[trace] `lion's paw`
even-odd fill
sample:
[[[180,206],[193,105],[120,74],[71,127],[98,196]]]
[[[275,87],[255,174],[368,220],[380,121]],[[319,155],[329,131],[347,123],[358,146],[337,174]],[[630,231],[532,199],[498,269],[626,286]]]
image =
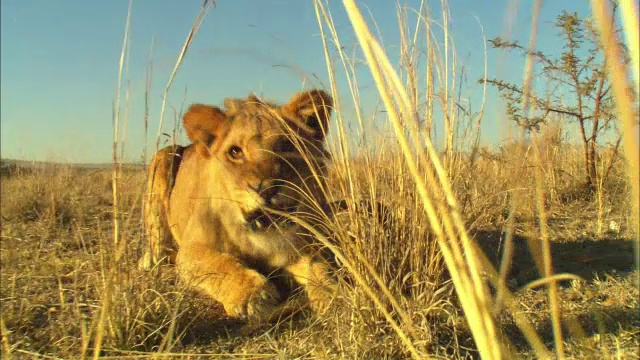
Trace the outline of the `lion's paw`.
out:
[[[267,281],[261,288],[252,295],[246,305],[246,313],[249,318],[258,319],[265,319],[270,317],[280,302],[280,296],[277,290],[273,284]]]
[[[332,283],[328,283],[324,284],[315,284],[307,286],[307,293],[310,303],[312,310],[317,314],[323,314],[329,308],[335,297],[337,292],[337,288],[336,284]]]
[[[261,284],[253,288],[241,302],[232,305],[228,311],[229,315],[237,317],[246,318],[259,321],[269,319],[280,303],[280,297],[279,293],[274,285],[261,275],[255,274],[261,277]]]

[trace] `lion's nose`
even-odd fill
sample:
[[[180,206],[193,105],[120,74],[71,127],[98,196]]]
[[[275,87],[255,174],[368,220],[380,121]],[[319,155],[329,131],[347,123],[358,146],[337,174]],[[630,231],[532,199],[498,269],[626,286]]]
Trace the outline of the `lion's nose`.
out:
[[[274,200],[278,199],[277,198],[278,190],[275,186],[271,186],[269,187],[264,189],[263,191],[259,192],[259,193],[265,200],[267,204],[273,205]]]
[[[248,186],[257,193],[264,199],[267,204],[274,205],[271,203],[279,201],[276,200],[279,189],[278,182],[275,180],[263,180],[256,185],[258,186],[250,185]]]

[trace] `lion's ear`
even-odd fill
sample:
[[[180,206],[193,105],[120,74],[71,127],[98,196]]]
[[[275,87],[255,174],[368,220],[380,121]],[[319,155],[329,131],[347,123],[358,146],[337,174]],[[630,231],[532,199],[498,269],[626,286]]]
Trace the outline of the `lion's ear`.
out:
[[[242,108],[247,104],[264,104],[256,95],[250,94],[247,99],[229,98],[224,98],[224,106],[227,114],[232,114],[238,111]]]
[[[333,104],[333,99],[329,94],[322,90],[316,90],[309,91],[296,94],[287,104],[283,106],[282,111],[288,116],[293,117],[302,122],[308,128],[313,132],[312,137],[317,140],[323,141],[327,133]]]
[[[216,139],[224,135],[228,127],[228,121],[226,116],[222,110],[214,106],[199,104],[192,104],[183,117],[184,128],[189,139],[197,146],[199,151],[204,155],[208,155],[208,149]]]
[[[246,101],[245,99],[229,98],[225,98],[224,101],[224,106],[227,113],[232,114],[236,112],[243,106]]]

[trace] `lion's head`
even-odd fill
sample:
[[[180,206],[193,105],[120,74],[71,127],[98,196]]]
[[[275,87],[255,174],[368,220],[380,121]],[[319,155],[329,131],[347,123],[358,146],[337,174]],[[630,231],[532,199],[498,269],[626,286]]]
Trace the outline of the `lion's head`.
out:
[[[287,104],[280,106],[264,101],[252,95],[245,99],[225,99],[225,110],[214,106],[198,104],[192,105],[184,116],[184,125],[187,135],[194,143],[204,171],[210,178],[202,179],[211,189],[213,210],[228,214],[226,221],[241,222],[254,231],[267,230],[276,218],[268,213],[269,208],[289,213],[308,209],[321,193],[326,153],[323,146],[331,113],[332,97],[320,89],[296,94]],[[227,199],[215,198],[215,194],[227,194]]]

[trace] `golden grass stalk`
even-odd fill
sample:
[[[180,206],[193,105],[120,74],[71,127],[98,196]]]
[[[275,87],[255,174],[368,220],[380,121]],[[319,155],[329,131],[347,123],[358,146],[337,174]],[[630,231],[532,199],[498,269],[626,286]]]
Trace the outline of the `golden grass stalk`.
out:
[[[347,0],[343,2],[380,94],[385,105],[392,125],[423,204],[448,268],[481,356],[488,359],[499,359],[504,357],[506,349],[503,345],[503,340],[497,330],[490,308],[490,298],[480,276],[480,269],[470,240],[457,209],[457,203],[446,174],[429,138],[425,140],[428,155],[428,159],[423,152],[418,152],[418,159],[427,171],[423,175],[418,169],[418,164],[408,142],[419,143],[414,121],[404,121],[409,125],[409,140],[405,134],[406,129],[402,125],[402,118],[409,118],[415,114],[411,101],[382,48],[372,35],[358,8],[353,0]],[[427,182],[430,189],[437,190],[435,195],[427,190]]]
[[[339,38],[330,14],[321,1],[314,1],[318,23],[320,28],[331,85],[336,108],[340,108],[336,85],[334,68],[329,55],[329,49],[323,23],[326,23],[332,39],[337,47],[341,47]],[[345,124],[341,112],[337,112],[338,116],[338,136],[340,151],[341,166],[337,166],[336,170],[340,172],[342,178],[347,178],[348,190],[342,189],[348,195],[350,203],[355,203],[357,194],[355,181],[353,177],[355,173],[351,165]],[[401,328],[382,304],[380,300],[362,275],[356,273],[355,265],[347,264],[346,269],[353,274],[355,279],[384,315],[386,319],[395,330],[399,337],[415,358],[420,358],[418,350],[410,338]],[[402,325],[408,331],[409,335],[413,335],[415,331],[412,321],[407,313],[391,293],[388,287],[367,259],[359,251],[358,259],[376,283],[402,321]],[[356,115],[360,128],[364,128],[362,116],[357,105],[359,101],[354,68],[345,57],[341,50],[339,54],[345,71],[348,75],[347,79],[356,109]],[[334,246],[323,241],[321,236],[319,239],[344,261],[346,261]],[[369,192],[374,196],[373,182],[370,182]],[[370,179],[374,176],[369,172]]]
[[[171,73],[168,79],[163,92],[162,95],[156,140],[154,149],[154,153],[159,150],[162,131],[167,98],[176,75],[193,40],[199,29],[210,6],[215,6],[215,1],[211,0],[204,0],[191,28],[179,53]],[[147,93],[148,95],[151,79],[151,70],[149,69],[147,75]],[[148,119],[145,119],[145,138],[146,134],[148,123]],[[147,144],[145,139],[145,163],[146,161],[146,148]],[[148,108],[148,99],[145,103],[145,108]],[[151,51],[150,49],[149,60],[151,57]],[[174,135],[173,143],[175,144],[175,137]],[[141,209],[144,215],[145,209]],[[147,196],[151,196],[150,192]]]
[[[121,283],[121,272],[117,271],[126,248],[126,242],[120,240],[119,196],[118,189],[118,183],[120,175],[120,171],[118,152],[118,144],[124,142],[119,133],[120,125],[119,117],[120,111],[120,92],[122,85],[123,69],[128,56],[130,37],[130,25],[132,1],[130,1],[126,20],[125,31],[119,66],[118,86],[114,103],[113,132],[113,165],[112,182],[113,208],[113,232],[114,252],[107,261],[102,265],[103,281],[102,305],[99,314],[95,330],[93,354],[94,359],[100,358],[103,340],[108,329],[115,337],[122,337],[121,329],[118,324],[114,324],[115,319],[111,309],[115,300],[114,293]],[[189,33],[180,53],[164,91],[162,101],[162,105],[156,145],[156,150],[159,144],[162,122],[168,92],[190,44],[202,21],[208,7],[214,1],[204,1],[195,22]],[[175,319],[175,315],[168,332],[161,346],[166,347],[173,337],[173,332]],[[147,83],[145,107],[148,107],[148,100],[150,81],[150,68],[147,74]],[[133,204],[129,213],[133,213],[133,208],[142,196],[141,192]],[[145,108],[145,133],[148,123],[148,112]],[[127,88],[125,102],[129,100]]]
[[[548,350],[533,326],[525,317],[522,313],[517,303],[516,298],[506,286],[499,273],[494,269],[492,263],[475,243],[474,246],[482,264],[486,270],[489,279],[502,295],[506,306],[510,310],[515,322],[530,345],[539,358],[551,358],[552,354]],[[558,278],[553,277],[545,280],[544,284],[548,281],[552,281]]]
[[[153,59],[152,57],[156,38],[152,37],[150,48],[149,50],[147,66],[145,73],[145,86],[144,109],[144,114],[143,118],[144,128],[144,143],[143,152],[142,156],[143,164],[147,163],[148,132],[149,122],[149,116],[151,87],[153,75]]]
[[[323,44],[325,59],[328,69],[331,91],[333,96],[335,109],[341,109],[340,101],[333,64],[329,52],[329,48],[325,31],[322,20],[324,19],[327,24],[331,37],[338,48],[342,47],[330,14],[319,0],[315,0],[314,5],[317,19]],[[340,146],[339,159],[343,160],[341,164],[348,181],[350,187],[354,187],[354,181],[351,176],[352,173],[349,161],[343,161],[349,157],[349,146],[347,135],[345,131],[346,127],[341,112],[337,112],[338,142]],[[347,76],[348,83],[355,101],[357,100],[357,87],[354,83],[352,77]],[[348,61],[345,58],[344,54],[341,50],[338,54],[346,72],[349,73]],[[357,106],[357,110],[356,117],[359,123],[362,124],[362,117]]]
[[[451,40],[449,36],[449,9],[447,0],[441,0],[442,24],[444,32],[443,40],[444,42],[444,96],[442,97],[445,128],[444,134],[445,152],[445,167],[450,174],[452,173],[456,122],[455,111],[455,102],[449,94],[449,52],[449,44]],[[451,88],[455,89],[456,58],[454,53],[451,63],[451,73],[454,75],[452,81]]]
[[[551,279],[553,276],[553,269],[551,249],[547,213],[545,206],[545,197],[544,176],[542,166],[543,166],[538,143],[538,134],[534,132],[535,174],[535,201],[538,214],[544,275],[544,279]],[[558,300],[558,289],[556,281],[549,281],[549,301],[553,332],[557,358],[564,359],[564,351],[560,311],[560,303]]]
[[[636,269],[640,268],[640,211],[638,201],[640,197],[640,167],[639,148],[637,128],[637,104],[632,104],[632,98],[637,97],[639,93],[631,94],[627,67],[623,62],[622,51],[614,32],[614,25],[609,6],[602,0],[591,0],[592,11],[600,30],[599,34],[604,45],[607,70],[611,79],[615,103],[619,119],[622,125],[622,132],[628,175],[632,192],[633,222],[635,226],[635,249]],[[630,39],[637,38],[639,29],[637,15],[630,4],[621,7],[623,20],[623,31]],[[637,41],[629,47],[632,62],[637,70],[639,51]],[[636,79],[636,89],[638,84]]]
[[[586,281],[578,276],[573,274],[567,273],[561,273],[559,274],[555,274],[551,276],[536,280],[529,283],[525,286],[528,289],[533,289],[541,286],[560,281],[570,280],[581,281]]]
[[[215,0],[204,0],[193,24],[189,31],[176,60],[174,66],[165,86],[162,96],[156,141],[154,152],[159,149],[167,98],[176,75],[203,21],[210,6],[215,6]],[[173,311],[169,327],[158,348],[158,352],[168,352],[175,344],[175,337],[177,313],[178,307],[176,306]],[[147,70],[146,83],[145,106],[145,152],[144,159],[146,164],[146,140],[148,125],[149,92],[150,92],[152,72],[152,64],[151,59],[153,51],[154,42],[153,39],[149,53],[149,66]],[[150,192],[147,196],[151,196]],[[141,209],[143,213],[145,209]]]
[[[634,3],[632,0],[620,0],[618,4],[620,8],[620,12],[625,36],[627,40],[627,45],[630,51],[632,65],[632,69],[634,76],[636,94],[640,94],[640,62],[639,58],[640,50],[640,41],[639,24],[637,2]]]
[[[199,29],[210,6],[215,6],[215,1],[211,0],[204,0],[191,28],[179,53],[171,73],[168,79],[162,94],[158,126],[156,137],[156,141],[154,149],[154,153],[159,149],[162,132],[164,116],[168,94],[170,90],[176,75],[193,40]],[[146,89],[147,93],[145,101],[145,116],[148,116],[148,95],[151,83],[151,63],[148,67]],[[148,119],[145,117],[145,152],[144,159],[146,163],[146,140],[148,123]],[[153,48],[153,41],[149,56],[150,61]],[[175,135],[173,141],[175,145]],[[141,209],[142,213],[146,210]],[[151,196],[150,192],[147,196]]]
[[[118,151],[117,147],[119,142],[119,133],[120,123],[119,125],[121,91],[123,74],[123,70],[125,63],[125,57],[127,53],[128,46],[130,39],[130,21],[132,2],[131,0],[129,1],[122,48],[119,63],[118,77],[115,102],[113,112],[113,129],[112,160],[113,164],[112,183],[113,207],[113,236],[114,244],[118,245],[119,235],[118,212],[118,199],[117,195],[118,191],[117,187],[118,171]]]
[[[120,231],[119,225],[118,182],[119,175],[118,156],[119,131],[120,95],[125,57],[130,39],[130,25],[132,4],[132,0],[130,0],[128,6],[123,43],[119,63],[118,82],[117,86],[113,117],[112,176],[112,182],[111,180],[113,203],[112,208],[113,212],[112,216],[113,222],[113,238],[114,246],[118,247]],[[111,276],[108,276],[104,285],[104,294],[95,336],[93,358],[95,359],[99,358],[103,339],[104,337],[105,323],[109,313],[111,300],[112,282]]]
[[[3,359],[8,360],[12,359],[11,353],[12,351],[12,347],[9,341],[8,334],[8,328],[7,330],[5,323],[4,318],[1,314],[0,317],[0,329],[2,333],[1,338],[3,353]]]
[[[386,309],[379,297],[351,262],[346,259],[338,249],[314,229],[309,229],[316,237],[333,251],[372,301],[373,301],[415,359],[420,359],[421,355],[409,335],[414,333],[413,325],[410,318],[391,293],[386,285],[370,264],[363,256],[358,256],[362,263],[382,291],[394,310],[401,318],[403,327],[409,331],[408,335]],[[336,108],[340,108],[334,68],[329,55],[329,48],[323,23],[327,24],[330,35],[336,46],[340,47],[340,41],[331,16],[324,6],[321,1],[314,1],[315,8],[324,48],[326,62],[330,78],[330,82]],[[355,173],[352,168],[349,159],[348,137],[345,131],[346,127],[341,112],[337,112],[338,120],[338,138],[340,146],[339,158],[342,163],[335,169],[341,172],[341,178],[346,178],[349,190],[343,191],[351,197],[350,201],[354,204],[356,194],[353,176]],[[358,98],[357,85],[355,76],[346,76],[350,88],[354,103],[359,104]],[[355,70],[349,63],[342,51],[339,51],[340,59],[347,74],[354,74]],[[356,115],[359,125],[363,128],[362,114],[356,105]]]
[[[379,297],[356,268],[354,264],[330,241],[319,231],[310,224],[299,218],[291,215],[285,212],[269,209],[269,212],[278,215],[288,218],[312,233],[314,237],[318,239],[321,243],[334,253],[336,257],[340,262],[347,269],[354,279],[362,288],[369,297],[383,314],[391,326],[396,332],[401,340],[415,359],[421,359],[423,358],[414,344],[412,340],[394,319],[392,314],[388,311]],[[368,269],[374,277],[376,281],[384,290],[385,287],[383,282],[372,269]],[[387,291],[383,291],[390,300],[394,300],[392,295]]]
[[[545,193],[543,167],[539,146],[538,134],[534,132],[535,174],[535,182],[536,206],[539,220],[543,262],[544,278],[551,278],[553,275],[553,268],[546,210],[545,207]],[[532,53],[536,46],[536,41],[538,21],[541,4],[541,0],[536,0],[533,6],[533,13],[530,31],[529,52],[526,58],[523,92],[523,112],[526,113],[529,109],[529,103],[531,91],[531,81],[534,59]],[[558,293],[557,284],[554,280],[549,283],[549,301],[556,352],[556,356],[560,359],[564,358],[564,351],[562,331],[560,316],[560,304],[558,300]],[[530,112],[534,111],[533,105]]]
[[[166,107],[166,102],[168,94],[180,66],[190,46],[202,23],[210,5],[215,6],[215,1],[204,0],[200,10],[189,32],[181,49],[175,64],[165,86],[162,96],[159,119],[156,144],[155,150],[157,151],[159,147],[160,139],[162,132],[164,114]]]

